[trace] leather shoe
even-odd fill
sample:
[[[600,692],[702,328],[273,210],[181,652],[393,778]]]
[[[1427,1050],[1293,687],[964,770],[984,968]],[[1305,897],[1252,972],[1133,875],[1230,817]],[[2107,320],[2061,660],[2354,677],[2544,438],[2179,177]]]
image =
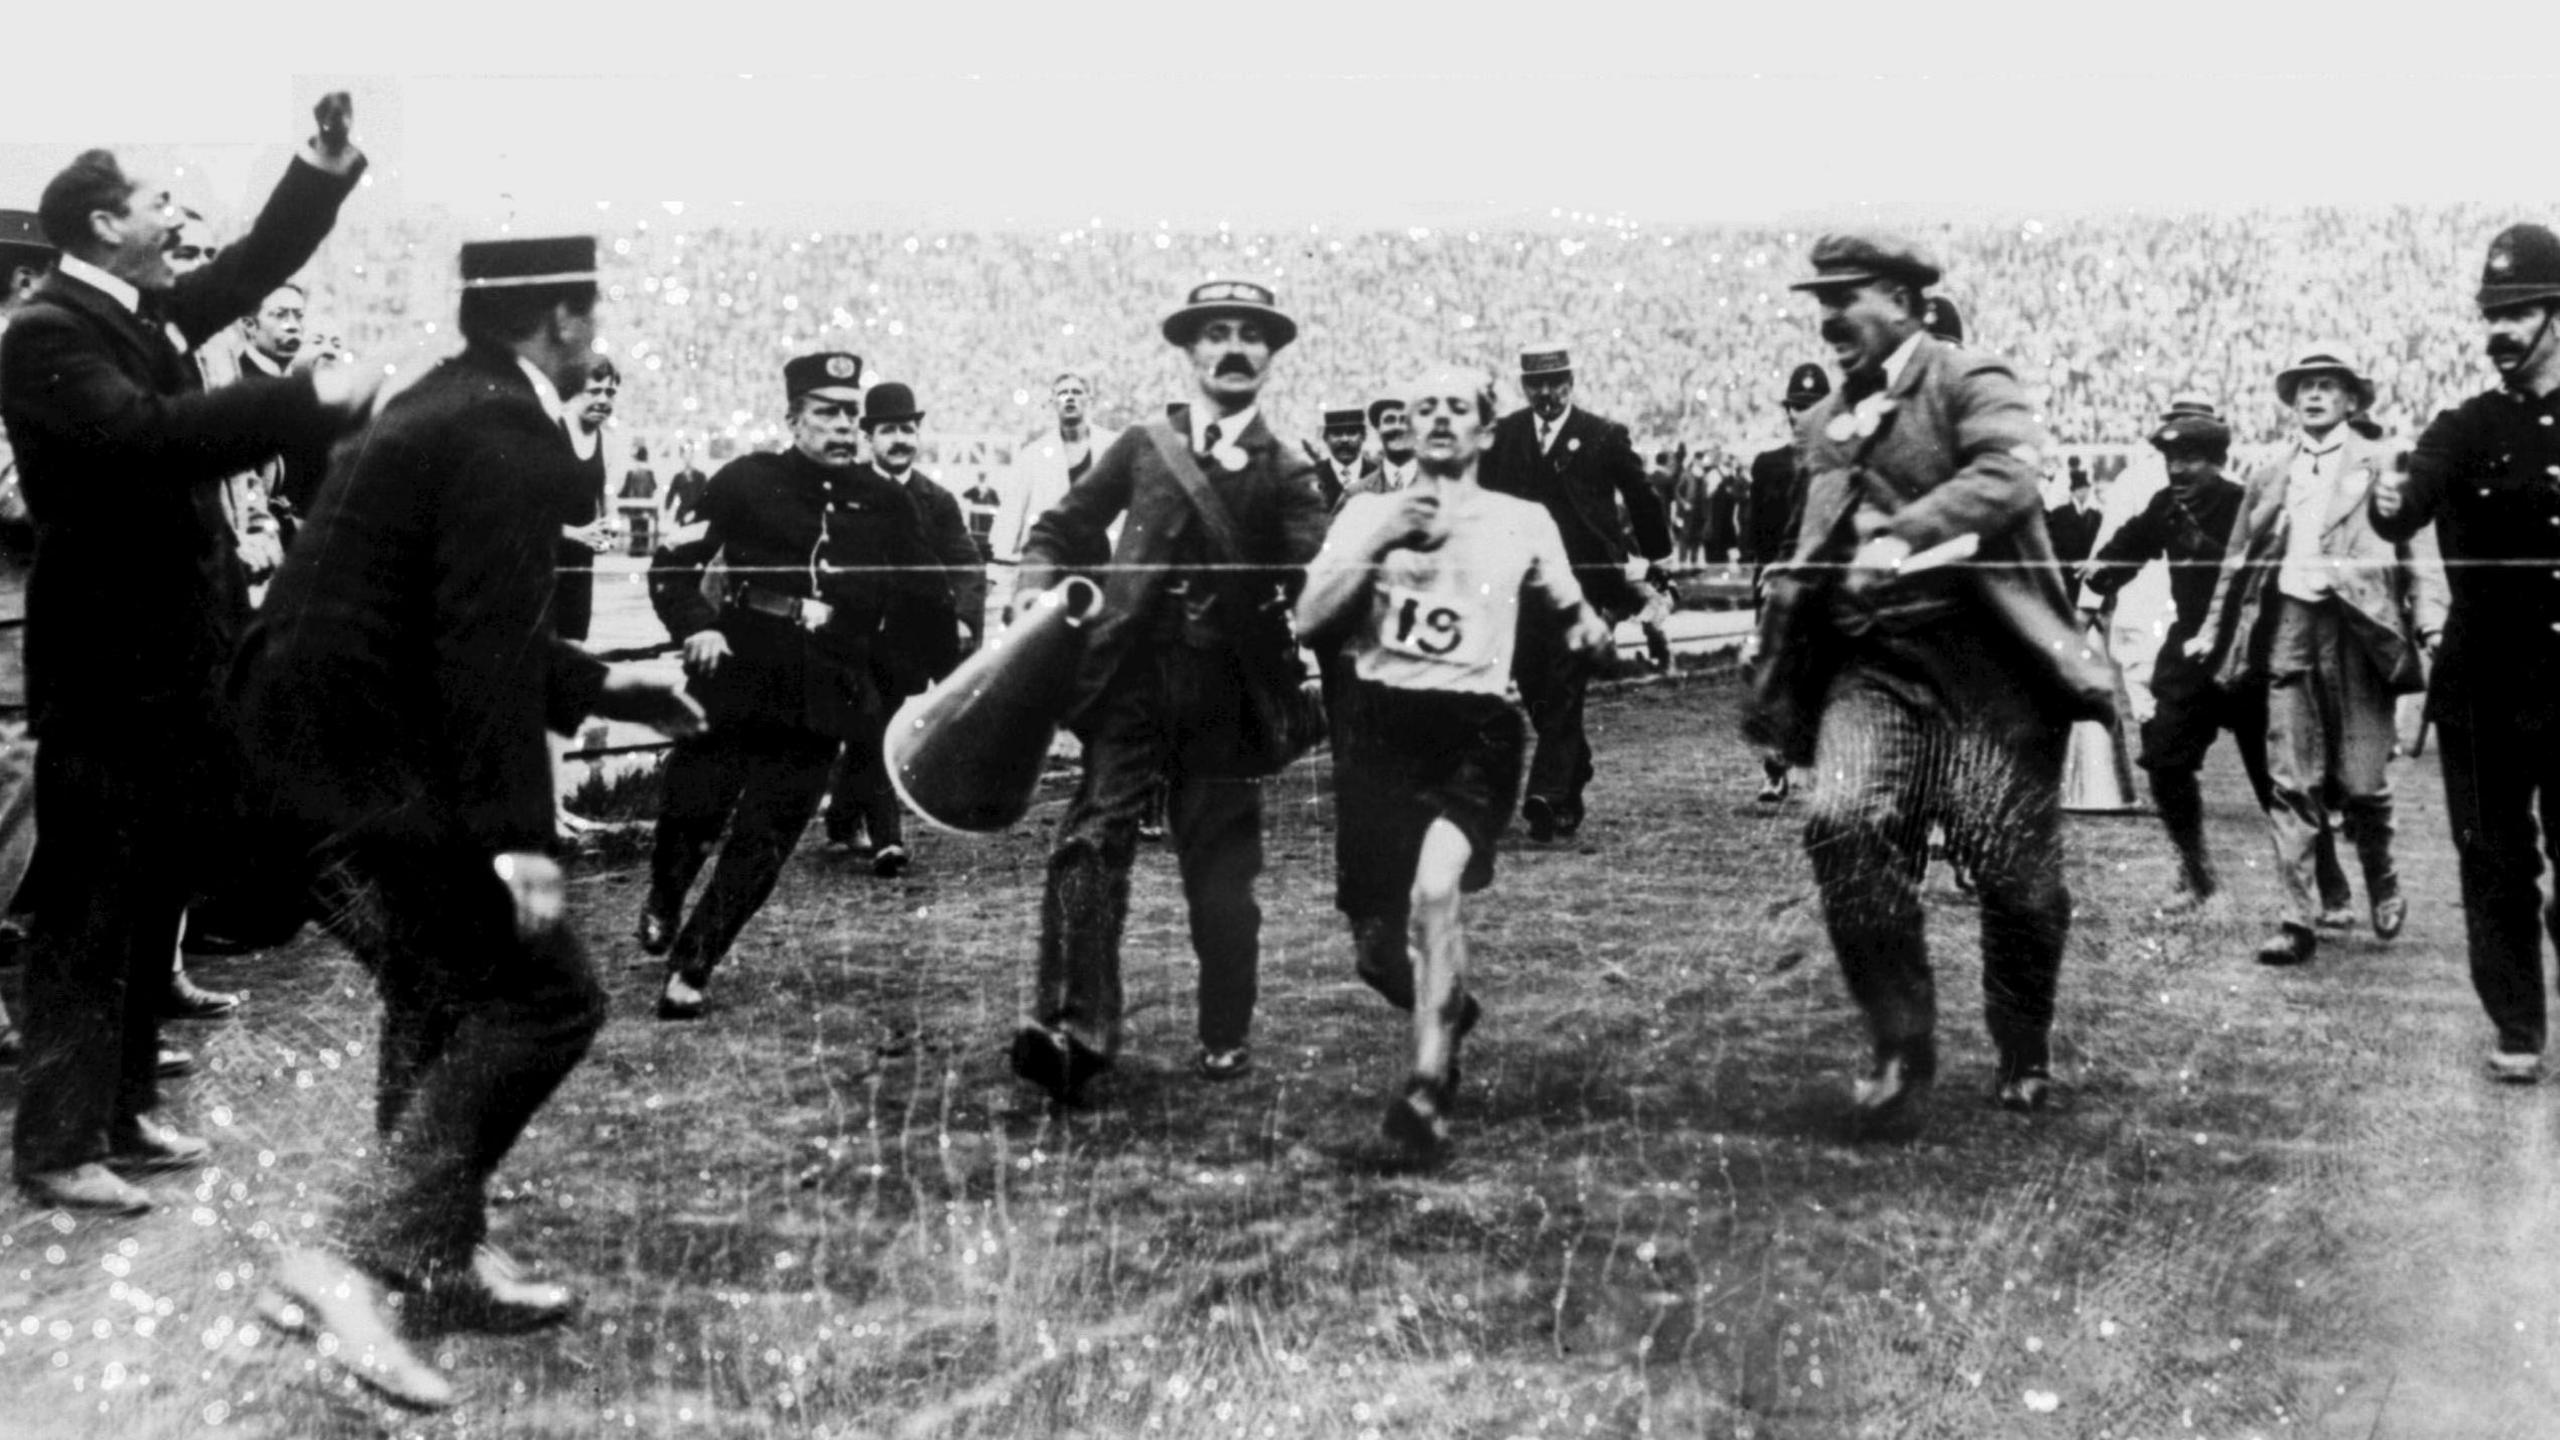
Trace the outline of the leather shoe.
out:
[[[1055,1102],[1070,1103],[1087,1081],[1114,1068],[1112,1057],[1094,1050],[1061,1031],[1037,1024],[1026,1024],[1016,1031],[1009,1059],[1016,1076],[1047,1091]]]
[[[875,876],[881,878],[895,878],[905,873],[910,863],[909,850],[901,843],[892,841],[881,845],[874,852],[872,867]]]
[[[175,970],[160,1007],[162,1018],[173,1020],[208,1020],[228,1015],[239,1009],[243,999],[239,993],[210,990],[199,985],[183,970]]]
[[[19,1175],[18,1184],[28,1199],[37,1205],[94,1214],[133,1216],[149,1212],[154,1203],[148,1193],[100,1164],[90,1163],[62,1170]]]
[[[1936,1063],[1933,1037],[1923,1036],[1879,1047],[1869,1073],[1854,1085],[1851,1100],[1852,1128],[1867,1136],[1918,1126],[1933,1086]]]
[[[1555,807],[1545,796],[1530,795],[1521,802],[1520,814],[1529,839],[1541,843],[1551,842],[1556,836],[1558,827]]]
[[[1195,1069],[1200,1078],[1214,1082],[1222,1082],[1241,1078],[1251,1072],[1252,1062],[1249,1047],[1240,1045],[1227,1048],[1202,1047],[1196,1059]]]
[[[689,1021],[701,1018],[706,1005],[706,997],[703,991],[678,974],[669,974],[657,1004],[656,1017],[663,1021]]]
[[[1765,805],[1782,804],[1791,794],[1791,776],[1783,771],[1767,777],[1756,798],[1758,803]]]
[[[2351,902],[2342,902],[2332,905],[2325,905],[2315,920],[2315,925],[2318,930],[2338,932],[2350,931],[2355,928],[2357,917]]]
[[[468,1266],[447,1271],[414,1284],[408,1311],[423,1328],[435,1331],[463,1330],[495,1334],[519,1334],[567,1321],[578,1309],[577,1295],[563,1284],[529,1279],[512,1257],[485,1243],[476,1248]]]
[[[2407,915],[2407,901],[2401,894],[2392,893],[2374,901],[2372,908],[2372,922],[2375,935],[2385,941],[2394,939],[2403,929]]]
[[[123,1175],[163,1173],[190,1168],[205,1161],[212,1146],[202,1138],[185,1134],[144,1114],[118,1122],[111,1128],[109,1153],[105,1162],[109,1168]]]
[[[644,904],[637,923],[636,938],[644,953],[655,956],[665,954],[673,946],[679,918],[671,907],[662,907],[653,900]]]
[[[158,1049],[155,1064],[155,1077],[161,1079],[181,1078],[195,1073],[198,1067],[195,1055],[184,1048],[162,1044]]]
[[[294,1250],[281,1257],[272,1272],[274,1288],[259,1297],[258,1310],[282,1331],[333,1338],[335,1344],[322,1347],[324,1357],[394,1402],[416,1409],[443,1409],[455,1403],[456,1391],[450,1380],[403,1345],[387,1319],[376,1281],[345,1261],[315,1250]]]
[[[2254,956],[2259,964],[2271,966],[2295,966],[2309,962],[2316,954],[2319,940],[2314,930],[2287,921],[2277,933],[2258,946]]]

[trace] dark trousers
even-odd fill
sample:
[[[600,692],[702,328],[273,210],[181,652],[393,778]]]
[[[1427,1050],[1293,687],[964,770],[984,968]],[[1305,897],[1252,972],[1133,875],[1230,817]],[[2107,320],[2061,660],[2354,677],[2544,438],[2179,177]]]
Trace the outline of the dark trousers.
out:
[[[841,740],[795,727],[718,727],[675,744],[665,770],[663,808],[654,836],[650,904],[665,914],[676,914],[716,844],[721,854],[701,898],[677,934],[669,959],[670,969],[696,986],[705,983],[746,923],[764,903],[817,808]]]
[[[2259,809],[2264,813],[2276,803],[2267,750],[2268,729],[2267,688],[2261,683],[2233,693],[2215,686],[2202,663],[2176,655],[2187,633],[2173,628],[2162,644],[2162,658],[2152,680],[2156,709],[2140,728],[2141,756],[2163,823],[2179,853],[2186,885],[2204,894],[2217,888],[2203,834],[2203,798],[2198,774],[2217,736],[2229,733]],[[2322,826],[2314,847],[2315,879],[2324,910],[2342,909],[2352,902],[2352,892],[2337,855],[2335,828]]]
[[[1934,1035],[1936,1004],[1920,898],[1932,822],[1944,825],[1951,845],[1974,859],[1979,890],[1985,1016],[2005,1071],[2045,1065],[2061,956],[2071,923],[2071,901],[2063,879],[2059,791],[2068,738],[2066,726],[1979,726],[1966,721],[1966,707],[1928,708],[1853,671],[1834,683],[1820,723],[1815,760],[1815,789],[1804,838],[1824,902],[1826,922],[1850,990],[1866,1013],[1879,1053]]]
[[[1566,646],[1563,627],[1537,606],[1523,606],[1516,631],[1513,675],[1535,735],[1535,745],[1524,788],[1524,797],[1542,799],[1551,807],[1560,830],[1577,829],[1584,817],[1584,792],[1594,775],[1593,753],[1585,730],[1585,702],[1592,664]]]
[[[2560,870],[2560,716],[2546,678],[2541,685],[2504,682],[2475,700],[2470,687],[2440,687],[2435,702],[2448,815],[2458,858],[2472,981],[2505,1051],[2539,1053],[2547,1037],[2543,933],[2547,929],[2560,948],[2560,898],[2547,907],[2537,884],[2546,854]],[[2531,667],[2543,677],[2560,676],[2560,662]]]
[[[210,743],[172,729],[148,735],[99,736],[58,725],[36,749],[35,784],[39,836],[28,881],[34,903],[23,977],[21,1085],[14,1134],[14,1165],[20,1176],[64,1169],[104,1158],[112,1126],[155,1109],[159,1014],[191,885],[190,847],[199,844],[212,775]]]
[[[566,925],[528,941],[516,934],[511,902],[484,845],[408,841],[342,844],[322,865],[317,898],[325,922],[373,974],[384,1005],[375,1118],[382,1150],[341,1210],[343,1236],[357,1262],[394,1280],[424,1280],[467,1263],[486,1234],[485,1185],[530,1120],[584,1056],[607,1015],[607,998],[581,945]]]
[[[1105,1055],[1118,1052],[1124,1006],[1120,952],[1138,824],[1159,784],[1164,788],[1168,828],[1186,900],[1193,949],[1199,961],[1198,1038],[1206,1048],[1233,1048],[1248,1041],[1257,994],[1260,911],[1252,887],[1262,865],[1261,782],[1241,764],[1243,696],[1231,652],[1143,640],[1090,710],[1082,726],[1083,772],[1051,853],[1041,915],[1035,1017]]]
[[[865,734],[846,741],[834,763],[827,790],[825,831],[830,841],[851,841],[858,825],[874,847],[903,843],[903,814],[884,759],[880,729],[868,726]]]

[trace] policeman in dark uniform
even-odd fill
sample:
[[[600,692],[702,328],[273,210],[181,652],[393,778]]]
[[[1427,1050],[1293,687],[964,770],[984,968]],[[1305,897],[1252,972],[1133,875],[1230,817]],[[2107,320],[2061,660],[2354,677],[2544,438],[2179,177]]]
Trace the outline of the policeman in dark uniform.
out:
[[[1755,568],[1755,596],[1759,570],[1784,559],[1793,547],[1797,513],[1802,498],[1795,466],[1795,445],[1791,442],[1760,453],[1751,462],[1747,487],[1741,497],[1742,515],[1737,524],[1743,561]],[[1821,365],[1805,362],[1791,373],[1781,402],[1792,426],[1804,413],[1829,395],[1832,386]],[[1757,798],[1763,805],[1784,802],[1792,790],[1789,766],[1772,753],[1763,757],[1764,784]]]
[[[2448,816],[2456,839],[2473,983],[2498,1034],[2488,1067],[2496,1080],[2529,1084],[2539,1079],[2547,1013],[2538,922],[2560,943],[2560,898],[2545,906],[2537,884],[2542,851],[2560,871],[2560,237],[2541,225],[2519,223],[2492,239],[2476,299],[2488,332],[2486,350],[2503,383],[2438,417],[2417,440],[2405,480],[2382,474],[2367,502],[2375,533],[2403,542],[2432,522],[2449,575],[2451,596],[2442,636],[2420,631],[2421,648],[2434,653],[2430,715],[2440,730]]]
[[[653,566],[652,596],[670,633],[682,643],[692,692],[708,714],[709,730],[676,746],[667,765],[649,892],[638,925],[644,951],[669,954],[669,974],[657,1008],[661,1019],[696,1019],[710,973],[769,892],[817,807],[839,747],[867,735],[876,745],[882,712],[954,643],[953,603],[910,495],[861,460],[858,437],[861,361],[848,353],[824,352],[793,359],[783,370],[794,447],[740,457],[711,477],[700,508],[707,530],[678,560]],[[684,897],[726,828],[720,859],[692,916],[679,927]],[[716,553],[724,577],[705,586]]]

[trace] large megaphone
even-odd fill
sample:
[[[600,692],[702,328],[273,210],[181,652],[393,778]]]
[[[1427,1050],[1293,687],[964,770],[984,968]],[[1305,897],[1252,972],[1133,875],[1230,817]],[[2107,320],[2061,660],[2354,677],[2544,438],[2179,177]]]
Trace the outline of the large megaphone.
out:
[[[2132,712],[2130,693],[2121,667],[2113,662],[2108,620],[2094,620],[2092,634],[2113,675],[2115,704],[2109,721],[2081,720],[2074,723],[2069,738],[2061,794],[2061,808],[2068,813],[2095,815],[2130,815],[2147,813],[2138,793],[2124,738],[2124,724]]]
[[[1089,580],[1073,577],[1037,597],[1021,616],[935,686],[907,701],[894,716],[882,740],[885,764],[899,798],[927,822],[943,829],[979,833],[1002,830],[1027,811],[1086,648],[1089,621],[1100,611],[1101,590]]]

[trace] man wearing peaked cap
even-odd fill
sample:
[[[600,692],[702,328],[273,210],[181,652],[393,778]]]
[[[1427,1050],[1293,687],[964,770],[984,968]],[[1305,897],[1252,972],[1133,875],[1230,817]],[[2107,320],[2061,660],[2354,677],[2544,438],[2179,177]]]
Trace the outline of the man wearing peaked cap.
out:
[[[2003,1108],[2031,1112],[2048,1101],[2056,982],[2072,913],[2062,865],[2060,785],[2070,725],[2112,714],[2113,674],[2075,627],[2043,520],[2039,487],[2047,443],[2006,363],[1932,338],[1922,325],[1922,292],[1941,272],[1910,243],[1873,235],[1825,235],[1812,249],[1814,276],[1793,286],[1810,293],[1844,379],[1798,423],[1798,462],[1806,490],[1792,558],[1769,575],[1746,735],[1817,771],[1805,838],[1837,957],[1870,1025],[1871,1060],[1852,1092],[1852,1123],[1862,1131],[1897,1130],[1917,1122],[1936,1073],[1936,1005],[1918,888],[1930,825],[1943,824],[1951,853],[1970,865],[1980,895],[1985,1016],[1998,1056],[1992,1094]]]
[[[2278,927],[2256,952],[2260,963],[2294,966],[2315,956],[2319,928],[2352,926],[2352,911],[2331,911],[2319,892],[2316,851],[2334,797],[2341,797],[2339,829],[2358,852],[2376,937],[2393,939],[2405,921],[2406,907],[2392,853],[2394,803],[2387,772],[2396,742],[2395,699],[2425,687],[2421,638],[2441,628],[2444,606],[2440,567],[2405,543],[2385,539],[2370,522],[2364,500],[2395,465],[2388,451],[2352,424],[2372,406],[2375,391],[2341,344],[2310,345],[2273,379],[2278,398],[2292,410],[2297,428],[2281,451],[2252,468],[2207,619],[2185,648],[2201,657],[2214,650],[2226,622],[2233,639],[2221,648],[2215,678],[2228,690],[2268,685],[2268,759],[2274,802],[2268,811],[2285,903]]]
[[[251,766],[248,794],[270,797],[264,855],[310,882],[316,904],[374,976],[384,1002],[375,1126],[365,1175],[337,1212],[332,1246],[289,1251],[275,1270],[277,1285],[339,1343],[328,1355],[408,1405],[450,1404],[452,1384],[391,1336],[378,1302],[382,1288],[407,1292],[406,1318],[423,1327],[518,1331],[567,1319],[577,1302],[564,1286],[530,1280],[491,1242],[486,1196],[492,1173],[604,1024],[607,996],[565,913],[546,732],[571,734],[589,713],[683,735],[701,716],[670,683],[605,665],[553,631],[554,539],[579,467],[556,422],[561,394],[581,386],[591,364],[597,294],[592,238],[483,242],[464,247],[459,328],[466,346],[384,406],[364,445],[344,448],[246,634],[228,685]]]
[[[2544,933],[2560,946],[2560,898],[2546,903],[2538,881],[2545,872],[2560,877],[2560,828],[2547,823],[2560,799],[2560,322],[2560,235],[2539,224],[2517,224],[2492,237],[2475,297],[2485,332],[2485,352],[2500,382],[2433,420],[2411,452],[2405,484],[2386,472],[2366,505],[2378,535],[2402,542],[2434,534],[2450,574],[2451,601],[2440,635],[2421,629],[2421,643],[2436,647],[2428,711],[2439,729],[2449,825],[2459,842],[2459,872],[2472,983],[2496,1034],[2487,1062],[2492,1078],[2515,1084],[2538,1080],[2549,1025]]]
[[[669,957],[656,1014],[669,1022],[701,1018],[711,975],[767,898],[827,790],[832,765],[848,743],[877,749],[886,715],[952,652],[953,600],[910,493],[862,458],[863,364],[858,356],[832,351],[797,356],[782,368],[791,448],[740,456],[712,475],[700,507],[704,533],[652,563],[652,599],[669,633],[682,645],[689,692],[707,713],[708,727],[671,753],[637,936],[644,951]],[[913,399],[884,384],[872,396],[912,427]],[[689,914],[684,903],[716,846],[719,855]]]
[[[835,764],[827,803],[826,833],[830,852],[854,853],[853,832],[860,825],[872,848],[872,872],[883,879],[903,875],[911,859],[903,840],[903,815],[882,754],[881,733],[899,701],[948,674],[979,642],[986,606],[986,573],[957,498],[917,464],[924,411],[917,406],[912,388],[901,382],[883,382],[866,393],[861,428],[868,441],[870,471],[900,487],[914,505],[925,542],[939,566],[955,626],[882,635],[880,643],[917,661],[881,687],[882,709],[864,716],[866,733],[848,740]],[[906,627],[931,622],[921,615],[901,617]]]
[[[1376,461],[1363,462],[1368,417],[1361,408],[1352,406],[1328,406],[1323,412],[1322,441],[1326,454],[1317,458],[1312,480],[1329,510],[1338,507],[1344,495],[1362,487],[1376,473]]]
[[[1792,547],[1802,494],[1792,429],[1811,408],[1831,393],[1829,377],[1820,365],[1807,362],[1791,371],[1780,402],[1791,430],[1788,442],[1757,454],[1751,462],[1739,525],[1743,561],[1753,566],[1755,604],[1763,595],[1760,579],[1767,567],[1784,561]],[[1764,783],[1757,797],[1762,804],[1782,803],[1792,791],[1791,766],[1774,752],[1763,755]]]
[[[1519,379],[1529,404],[1497,422],[1480,479],[1486,489],[1539,502],[1555,521],[1586,599],[1612,625],[1645,609],[1648,584],[1673,548],[1668,519],[1624,425],[1576,406],[1573,362],[1563,344],[1526,346],[1519,356]],[[1553,626],[1523,623],[1515,648],[1514,673],[1537,738],[1520,811],[1530,838],[1541,842],[1574,836],[1585,818],[1584,792],[1594,773],[1592,749],[1584,727],[1584,704],[1596,660],[1567,646]]]
[[[1260,779],[1294,757],[1295,727],[1284,723],[1306,679],[1285,614],[1323,537],[1326,517],[1298,443],[1279,439],[1258,408],[1274,357],[1296,331],[1264,286],[1221,280],[1196,287],[1162,327],[1192,369],[1194,399],[1124,433],[1031,529],[1012,606],[1016,611],[1092,556],[1108,554],[1103,604],[1062,717],[1085,744],[1082,776],[1056,831],[1042,903],[1034,1000],[1010,1050],[1014,1073],[1063,1102],[1113,1065],[1122,1040],[1121,942],[1140,817],[1161,783],[1199,969],[1196,1073],[1217,1082],[1246,1074],[1258,982],[1260,913],[1252,888],[1262,865]]]
[[[222,664],[238,640],[237,613],[223,602],[234,577],[216,495],[229,476],[306,437],[328,438],[363,415],[380,380],[341,370],[206,390],[184,352],[243,316],[314,253],[361,176],[364,157],[348,140],[348,98],[333,92],[315,111],[318,126],[238,245],[181,279],[164,253],[176,210],[164,185],[102,149],[80,153],[44,187],[39,227],[62,252],[53,272],[15,312],[0,345],[0,401],[29,513],[45,535],[29,581],[25,632],[29,711],[40,746],[42,851],[31,878],[34,920],[24,979],[25,1068],[15,1127],[15,1174],[42,1204],[134,1214],[151,1200],[119,1176],[198,1164],[209,1147],[156,1121],[155,1038],[181,912],[212,858],[190,852],[232,801],[214,697]]]

